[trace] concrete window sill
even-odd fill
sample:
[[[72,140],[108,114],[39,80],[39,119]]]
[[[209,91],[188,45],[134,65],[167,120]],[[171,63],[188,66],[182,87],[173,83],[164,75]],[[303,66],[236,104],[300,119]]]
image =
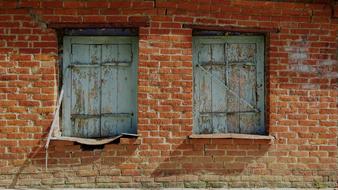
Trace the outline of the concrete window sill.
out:
[[[228,133],[224,134],[193,134],[189,136],[189,138],[194,139],[253,139],[266,140],[270,140],[270,141],[275,139],[273,136],[269,135],[261,135],[243,134]]]

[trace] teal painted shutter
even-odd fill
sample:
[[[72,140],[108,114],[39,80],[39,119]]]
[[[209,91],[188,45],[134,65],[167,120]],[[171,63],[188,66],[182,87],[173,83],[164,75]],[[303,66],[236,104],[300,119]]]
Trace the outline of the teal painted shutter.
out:
[[[230,133],[261,134],[265,134],[264,119],[264,43],[263,37],[228,36],[228,37],[194,37],[193,61],[194,67],[193,71],[194,79],[194,127],[193,129],[195,134]]]
[[[134,99],[136,97],[131,95],[135,93],[135,86],[132,81],[134,79],[133,75],[134,75],[132,68],[135,64],[132,63],[132,44],[110,44],[108,45],[104,45],[103,52],[102,77],[102,101],[103,103],[101,109],[102,114],[101,123],[101,132],[106,136],[113,136],[123,133],[121,132],[130,133],[136,133],[132,126],[133,126],[133,116],[136,111],[134,108]]]
[[[136,40],[132,37],[64,37],[64,65],[63,70],[65,91],[65,95],[63,107],[63,121],[62,123],[63,135],[88,138],[117,136],[122,133],[136,133],[137,108],[136,99],[137,60],[133,54],[137,54],[136,49]]]

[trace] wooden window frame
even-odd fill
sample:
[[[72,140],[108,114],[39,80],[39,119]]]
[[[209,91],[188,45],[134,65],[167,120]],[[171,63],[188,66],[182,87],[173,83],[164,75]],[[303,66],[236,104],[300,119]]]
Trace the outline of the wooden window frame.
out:
[[[122,113],[118,115],[115,115],[119,113],[114,113],[107,115],[109,113],[103,113],[100,106],[104,104],[102,95],[97,96],[100,97],[98,106],[96,106],[100,113],[94,114],[97,116],[92,116],[92,114],[76,114],[70,113],[70,110],[73,109],[70,105],[71,103],[69,98],[74,98],[73,95],[70,97],[69,92],[74,88],[66,85],[70,85],[70,69],[74,68],[77,69],[84,67],[85,70],[91,69],[93,65],[100,74],[101,67],[107,68],[105,67],[108,66],[118,70],[123,69],[124,71],[126,63],[115,62],[111,63],[105,63],[101,62],[97,64],[84,65],[82,66],[75,63],[70,59],[73,55],[68,51],[72,50],[72,44],[81,44],[90,46],[100,44],[100,49],[106,45],[113,44],[128,43],[132,44],[131,48],[132,52],[131,54],[137,54],[137,38],[128,36],[124,37],[118,36],[120,37],[92,36],[64,36],[64,49],[68,50],[64,54],[64,59],[65,61],[62,72],[68,75],[63,77],[63,84],[65,91],[65,95],[62,114],[62,136],[66,136],[71,137],[75,134],[77,134],[75,137],[85,138],[94,138],[111,137],[105,133],[103,135],[102,128],[103,123],[101,123],[102,117],[106,118],[107,117],[119,118]],[[130,119],[131,125],[130,132],[127,133],[132,133],[137,132],[137,73],[137,56],[132,56],[131,63],[134,65],[128,69],[133,73],[130,80],[131,84],[135,84],[134,94],[130,94],[132,99],[136,102],[132,106],[134,111],[131,113],[123,113],[123,118],[127,114]],[[87,137],[83,136],[80,131],[78,135],[73,129],[74,126],[70,123],[72,117],[78,118],[79,117],[84,119],[93,117],[96,118],[95,121],[99,121],[100,129],[98,133],[97,129],[93,130],[94,134],[88,134]],[[104,90],[103,86],[100,89],[99,95]],[[123,68],[119,68],[121,63]],[[119,90],[117,93],[118,94],[122,93]],[[102,79],[99,79],[103,85]],[[120,135],[121,133],[117,134],[112,136]],[[117,101],[116,104],[117,104],[121,101]],[[66,93],[68,88],[68,94]],[[102,77],[101,74],[98,76]]]
[[[194,133],[188,137],[191,138],[230,138],[251,139],[255,139],[270,140],[274,137],[267,135],[268,131],[266,123],[266,105],[265,107],[266,101],[266,97],[265,97],[267,90],[266,92],[265,76],[265,54],[266,50],[264,41],[260,43],[263,45],[262,50],[262,62],[261,69],[263,69],[263,86],[262,90],[264,94],[263,95],[264,97],[262,101],[263,101],[263,110],[261,110],[261,116],[264,128],[264,134],[253,134],[233,133],[226,133],[222,134],[218,133],[210,134],[194,134]],[[204,39],[215,39],[224,38],[224,35],[223,37],[219,37],[218,35],[214,36],[203,36]],[[193,42],[193,44],[195,44],[198,37],[194,37]],[[237,35],[239,38],[247,36],[247,32],[246,35]],[[249,33],[249,36],[252,35],[258,36],[257,35],[256,33]],[[194,64],[196,61],[196,55],[193,56]],[[261,35],[261,39],[265,40],[265,36]],[[194,121],[193,128],[194,130],[196,126],[195,122]],[[221,34],[220,33],[216,31],[217,32],[211,32],[215,34]],[[194,49],[196,49],[195,47],[194,45]]]
[[[57,35],[59,44],[59,57],[62,59],[59,59],[59,67],[58,71],[59,75],[58,90],[58,102],[62,102],[63,96],[63,92],[62,88],[63,82],[63,74],[62,70],[63,64],[63,40],[64,36],[73,36],[71,35],[80,36],[89,36],[85,33],[80,34],[82,33],[78,31],[85,31],[89,29],[93,32],[88,35],[94,36],[127,36],[125,37],[135,36],[138,40],[138,33],[139,27],[145,27],[149,26],[149,22],[142,22],[136,23],[133,22],[129,23],[106,24],[94,23],[88,23],[84,24],[80,23],[52,23],[48,24],[48,28],[54,29]],[[131,138],[138,137],[137,132],[137,126],[136,129],[136,134],[123,133],[117,136],[106,138],[94,138],[96,139],[89,138],[67,137],[62,134],[61,129],[60,119],[63,117],[61,111],[58,111],[62,109],[61,103],[56,106],[58,107],[55,111],[53,121],[50,127],[46,143],[46,149],[48,149],[51,140],[59,140],[77,142],[81,144],[92,145],[97,145],[106,144],[117,140],[122,137]],[[136,108],[136,121],[137,119],[137,114],[138,108]],[[138,49],[138,43],[135,43],[136,48]],[[99,31],[96,35],[95,30]],[[135,55],[137,60],[139,58]],[[138,61],[135,62],[138,64]],[[137,95],[137,89],[136,92]]]

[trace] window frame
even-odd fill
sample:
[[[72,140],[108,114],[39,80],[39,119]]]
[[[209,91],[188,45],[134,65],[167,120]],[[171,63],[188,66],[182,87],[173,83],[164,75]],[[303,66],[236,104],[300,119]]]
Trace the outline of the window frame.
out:
[[[138,89],[138,71],[138,37],[130,35],[122,36],[104,36],[98,35],[84,36],[65,35],[62,40],[63,42],[63,63],[59,75],[60,75],[64,91],[64,96],[62,102],[62,108],[59,115],[60,118],[59,131],[61,137],[74,137],[71,132],[72,128],[71,115],[71,108],[70,101],[71,97],[67,97],[67,93],[66,89],[69,88],[70,82],[67,80],[71,80],[71,72],[67,72],[72,62],[71,57],[71,47],[73,43],[86,44],[99,44],[97,45],[114,44],[122,43],[127,41],[129,41],[132,46],[131,51],[132,49],[131,55],[132,57],[131,64],[135,64],[135,66],[130,68],[133,74],[131,83],[136,84],[132,87],[134,87],[134,93],[130,94],[135,101],[135,105],[133,107],[134,110],[132,118],[132,124],[133,132],[137,133],[138,109],[137,99]],[[76,137],[78,138],[91,139],[91,137]],[[130,134],[128,133],[122,133],[118,135],[125,134]],[[92,137],[95,138],[102,138],[103,136],[99,137]],[[103,103],[101,98],[100,103],[101,104]],[[66,72],[68,76],[64,76]],[[102,115],[101,110],[100,111],[100,115]],[[107,135],[103,137],[108,138]],[[101,129],[101,123],[100,125],[100,131]],[[72,42],[69,40],[72,39]]]
[[[193,99],[195,98],[195,74],[197,67],[199,56],[198,48],[199,44],[205,42],[208,44],[218,44],[222,43],[226,45],[226,44],[237,43],[244,41],[243,43],[253,43],[257,44],[257,51],[256,55],[257,59],[256,63],[260,63],[260,66],[257,66],[256,76],[257,78],[261,77],[261,83],[258,83],[259,80],[257,80],[257,86],[260,90],[257,89],[257,92],[260,99],[258,108],[260,108],[260,116],[259,120],[260,126],[258,127],[262,130],[254,134],[247,134],[250,135],[267,135],[268,131],[267,129],[266,116],[266,108],[267,110],[266,102],[267,93],[266,84],[266,56],[266,46],[265,42],[266,40],[265,35],[252,34],[230,35],[224,35],[222,36],[218,35],[214,36],[210,35],[209,36],[207,31],[206,34],[198,36],[193,36],[193,72]],[[234,137],[231,134],[242,136],[247,133],[212,133],[211,135],[200,133],[196,130],[198,123],[196,123],[195,115],[198,111],[196,108],[196,104],[194,99],[193,102],[193,135],[196,139],[199,136],[215,136],[220,137],[224,134],[225,137]],[[224,49],[224,55],[226,57],[226,49]],[[224,57],[225,62],[227,62],[226,58]]]

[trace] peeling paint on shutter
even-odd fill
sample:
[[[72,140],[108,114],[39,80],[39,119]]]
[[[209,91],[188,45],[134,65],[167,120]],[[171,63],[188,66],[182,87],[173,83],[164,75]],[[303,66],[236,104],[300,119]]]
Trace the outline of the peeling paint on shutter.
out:
[[[194,123],[193,133],[197,134],[230,133],[261,134],[265,134],[264,119],[264,42],[263,37],[233,36],[228,36],[224,37],[194,37],[193,61],[194,63]],[[261,111],[256,112],[256,108]]]
[[[136,133],[136,109],[137,105],[136,100],[136,89],[137,67],[136,58],[131,55],[136,53],[136,41],[134,37],[65,37],[64,42],[65,46],[64,53],[64,82],[66,95],[63,106],[63,135],[68,136],[88,138],[105,137],[109,137],[118,135],[122,133]],[[65,71],[70,70],[70,72]]]

